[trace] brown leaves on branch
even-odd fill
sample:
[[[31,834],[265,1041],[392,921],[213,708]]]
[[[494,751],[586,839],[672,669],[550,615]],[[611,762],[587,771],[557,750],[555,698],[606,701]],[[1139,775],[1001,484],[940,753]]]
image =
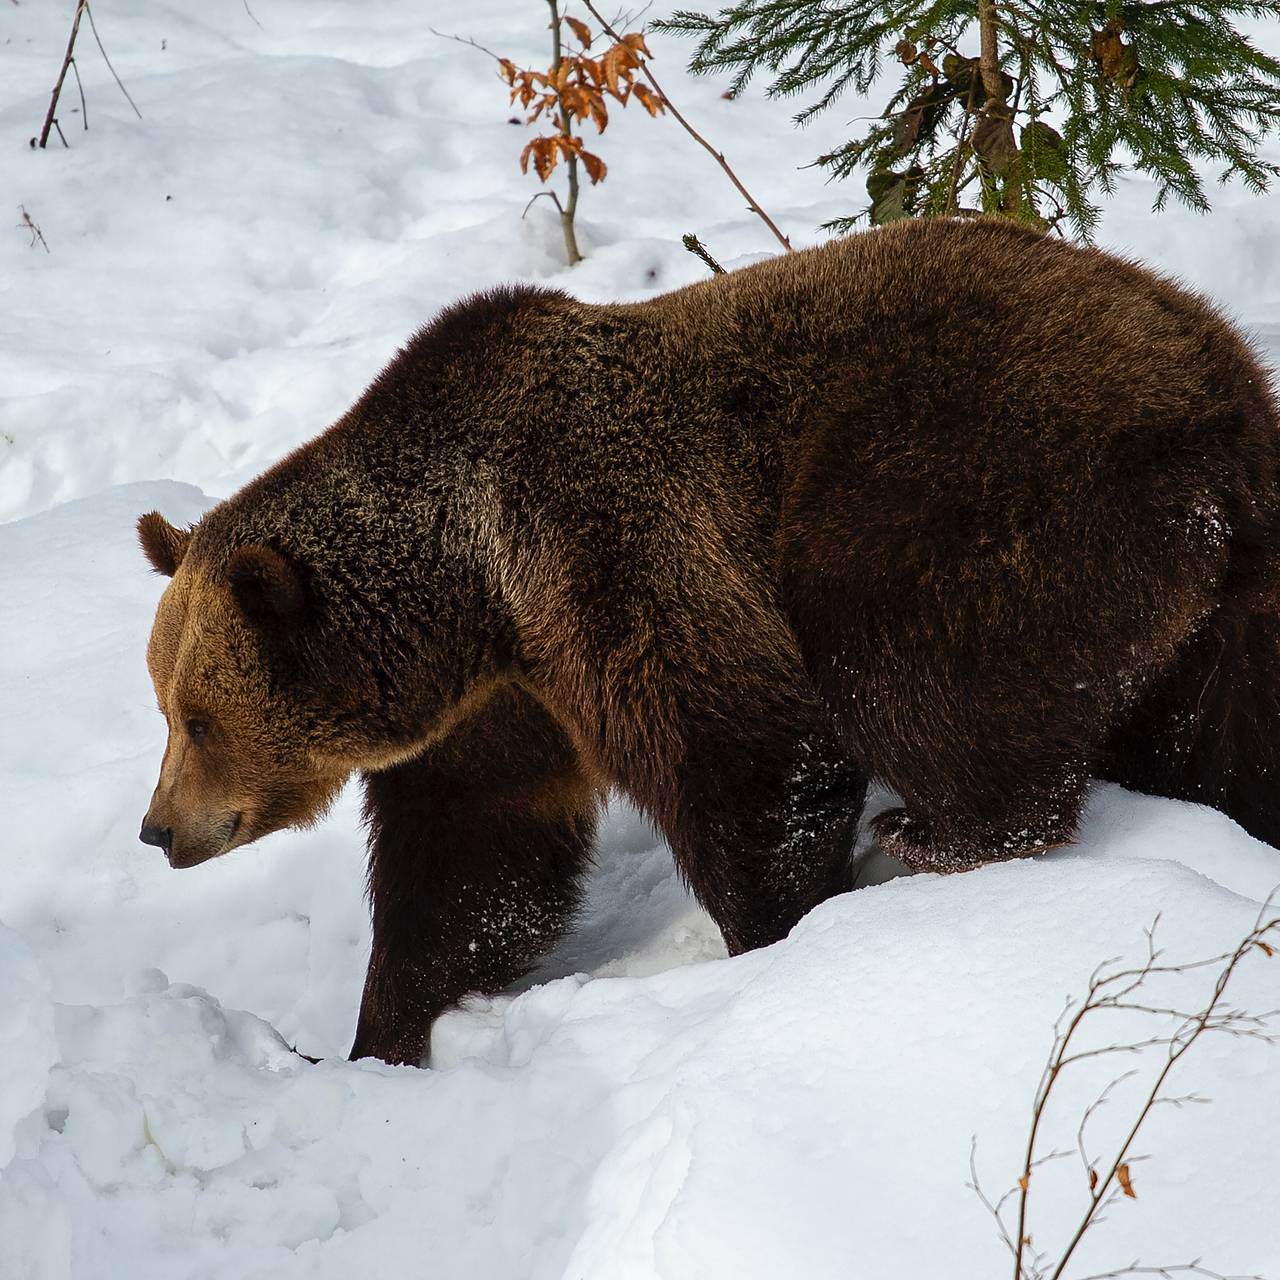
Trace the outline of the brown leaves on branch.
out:
[[[641,32],[624,34],[596,58],[588,54],[594,38],[586,22],[565,15],[561,19],[581,48],[545,71],[519,68],[507,58],[498,58],[501,76],[510,87],[510,99],[528,112],[526,123],[535,124],[545,115],[558,121],[557,132],[532,139],[524,148],[519,159],[522,172],[527,172],[531,161],[540,180],[547,182],[560,159],[581,161],[593,185],[605,177],[608,169],[600,157],[585,149],[581,136],[574,132],[575,127],[590,121],[601,135],[609,124],[608,105],[610,100],[624,107],[634,98],[654,118],[665,110],[663,97],[635,78],[643,57],[651,56]]]
[[[936,79],[942,74],[930,56],[930,52],[936,43],[932,40],[926,40],[924,50],[919,49],[915,43],[904,38],[895,45],[894,52],[904,66],[920,65],[926,72]]]

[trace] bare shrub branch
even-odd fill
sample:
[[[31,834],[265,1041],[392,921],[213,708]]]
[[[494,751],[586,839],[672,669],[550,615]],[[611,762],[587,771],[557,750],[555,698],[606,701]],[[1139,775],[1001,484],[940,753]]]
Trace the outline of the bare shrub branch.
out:
[[[46,253],[51,252],[41,229],[33,219],[23,205],[19,205],[23,221],[18,225],[31,234],[30,247],[34,248],[38,244],[44,248]]]
[[[1184,1056],[1205,1035],[1219,1033],[1235,1038],[1276,1043],[1280,1035],[1274,1028],[1278,1010],[1253,1014],[1224,1002],[1226,991],[1245,958],[1256,952],[1269,958],[1275,954],[1280,915],[1275,914],[1276,890],[1264,902],[1251,928],[1233,949],[1205,959],[1169,964],[1154,940],[1160,917],[1145,931],[1146,956],[1137,966],[1120,967],[1118,958],[1105,961],[1091,974],[1084,998],[1078,1003],[1070,999],[1055,1024],[1053,1042],[1035,1091],[1021,1171],[1015,1185],[994,1204],[980,1187],[976,1169],[976,1141],[970,1157],[971,1186],[996,1223],[999,1235],[1013,1257],[1013,1280],[1065,1280],[1068,1266],[1087,1232],[1104,1220],[1106,1211],[1124,1197],[1137,1198],[1131,1169],[1147,1157],[1132,1154],[1135,1141],[1152,1112],[1159,1106],[1179,1107],[1208,1101],[1196,1093],[1173,1095],[1164,1092],[1167,1079]],[[1033,1175],[1040,1166],[1064,1153],[1037,1154],[1037,1146],[1052,1094],[1065,1069],[1078,1062],[1110,1055],[1133,1055],[1164,1047],[1164,1059],[1117,1148],[1108,1158],[1094,1158],[1086,1145],[1086,1130],[1099,1111],[1111,1102],[1114,1089],[1138,1075],[1136,1068],[1115,1077],[1085,1109],[1077,1127],[1075,1152],[1083,1164],[1090,1196],[1082,1215],[1051,1263],[1033,1246],[1028,1225]],[[1080,1025],[1104,1010],[1136,1013],[1174,1021],[1173,1030],[1092,1049],[1075,1049]],[[1218,969],[1207,1003],[1189,1010],[1173,1004],[1145,1002],[1139,993],[1152,978],[1165,975],[1181,976],[1210,967]],[[1101,1280],[1140,1275],[1164,1277],[1201,1276],[1216,1280],[1257,1280],[1261,1277],[1227,1277],[1208,1268],[1197,1258],[1190,1262],[1155,1266],[1139,1262],[1079,1279]],[[1011,1231],[1004,1215],[1011,1201],[1016,1202],[1016,1224]]]
[[[97,30],[92,10],[87,0],[82,0],[82,6],[89,19],[91,29],[100,52],[119,89],[140,120],[142,118],[142,114],[121,80],[109,58]]]
[[[31,140],[31,147],[42,149],[46,148],[50,132],[56,129],[64,147],[69,145],[56,118],[56,111],[65,79],[69,68],[73,71],[80,91],[84,127],[87,131],[87,107],[74,55],[75,45],[82,17],[87,16],[95,41],[110,72],[125,98],[140,119],[141,112],[128,92],[112,64],[97,30],[93,14],[88,0],[78,0],[75,11],[70,35],[40,134]]]
[[[86,0],[79,0],[74,15],[70,36],[58,76],[52,91],[50,103],[38,139],[33,139],[33,145],[43,149],[47,146],[48,137],[55,124],[55,113],[63,84],[74,55],[74,47],[81,19],[87,7]],[[62,136],[64,147],[68,145],[64,136]]]
[[[790,242],[746,188],[726,160],[723,153],[717,149],[695,129],[675,106],[650,71],[647,58],[640,62],[640,71],[677,121],[694,140],[713,157],[739,193],[746,199],[749,209],[763,221],[773,235],[787,252],[793,251]],[[584,6],[610,37],[616,40],[620,38],[616,30],[601,14],[590,0],[583,0]]]

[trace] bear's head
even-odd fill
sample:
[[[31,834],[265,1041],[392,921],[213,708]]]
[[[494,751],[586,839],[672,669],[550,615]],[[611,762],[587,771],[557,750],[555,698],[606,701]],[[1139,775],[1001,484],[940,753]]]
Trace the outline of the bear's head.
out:
[[[147,651],[147,663],[169,734],[160,775],[142,826],[141,839],[162,848],[173,867],[191,867],[284,827],[306,825],[322,816],[353,768],[317,728],[306,708],[281,682],[278,654],[306,604],[298,572],[279,553],[263,545],[242,545],[219,557],[191,556],[192,531],[177,529],[153,511],[139,520],[138,531],[144,552],[156,570],[172,579],[159,604]]]

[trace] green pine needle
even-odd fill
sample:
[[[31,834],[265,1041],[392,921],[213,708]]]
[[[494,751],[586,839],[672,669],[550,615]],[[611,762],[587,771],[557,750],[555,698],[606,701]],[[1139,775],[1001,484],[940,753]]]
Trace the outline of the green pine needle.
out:
[[[1259,49],[1232,24],[1238,20],[1280,17],[1280,0],[1257,3],[1175,0],[1128,4],[1112,0],[997,0],[997,27],[1002,69],[1010,79],[1004,110],[1012,111],[1016,149],[997,137],[975,70],[978,41],[977,0],[740,0],[711,15],[682,10],[657,27],[697,39],[689,69],[698,74],[729,72],[735,96],[761,71],[769,76],[767,97],[808,97],[794,119],[803,125],[849,90],[864,94],[885,75],[896,79],[881,119],[816,161],[840,179],[867,171],[870,207],[824,225],[843,232],[865,217],[874,222],[925,213],[990,211],[1046,228],[1067,225],[1082,239],[1091,239],[1100,217],[1098,198],[1111,195],[1122,172],[1135,171],[1154,182],[1156,210],[1173,198],[1198,211],[1210,208],[1203,173],[1209,169],[1222,182],[1238,179],[1252,192],[1264,192],[1280,169],[1260,156],[1259,148],[1280,126],[1280,61]],[[932,67],[920,59],[907,66],[894,50],[901,40],[928,54]]]

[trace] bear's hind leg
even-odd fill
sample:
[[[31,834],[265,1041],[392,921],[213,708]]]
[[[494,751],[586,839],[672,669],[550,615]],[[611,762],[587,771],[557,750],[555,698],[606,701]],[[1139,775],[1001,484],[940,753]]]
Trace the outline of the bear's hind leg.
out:
[[[527,972],[566,931],[580,900],[580,878],[590,859],[598,796],[578,767],[577,756],[562,730],[531,696],[514,688],[498,693],[443,741],[416,758],[365,778],[373,942],[352,1058],[375,1057],[391,1063],[417,1064],[427,1050],[431,1024],[437,1015],[470,993],[497,993]]]
[[[914,871],[951,872],[967,870],[989,862],[1030,856],[1069,844],[1075,836],[1086,780],[1085,767],[1062,767],[1035,783],[1025,778],[1012,795],[1004,786],[984,791],[981,779],[974,779],[975,787],[962,802],[939,797],[880,813],[872,822],[880,846]]]
[[[1112,734],[1099,775],[1139,792],[1210,805],[1226,814],[1256,838],[1280,849],[1280,618],[1264,613],[1234,615],[1221,611],[1206,620],[1187,641],[1170,668],[1154,681]]]

